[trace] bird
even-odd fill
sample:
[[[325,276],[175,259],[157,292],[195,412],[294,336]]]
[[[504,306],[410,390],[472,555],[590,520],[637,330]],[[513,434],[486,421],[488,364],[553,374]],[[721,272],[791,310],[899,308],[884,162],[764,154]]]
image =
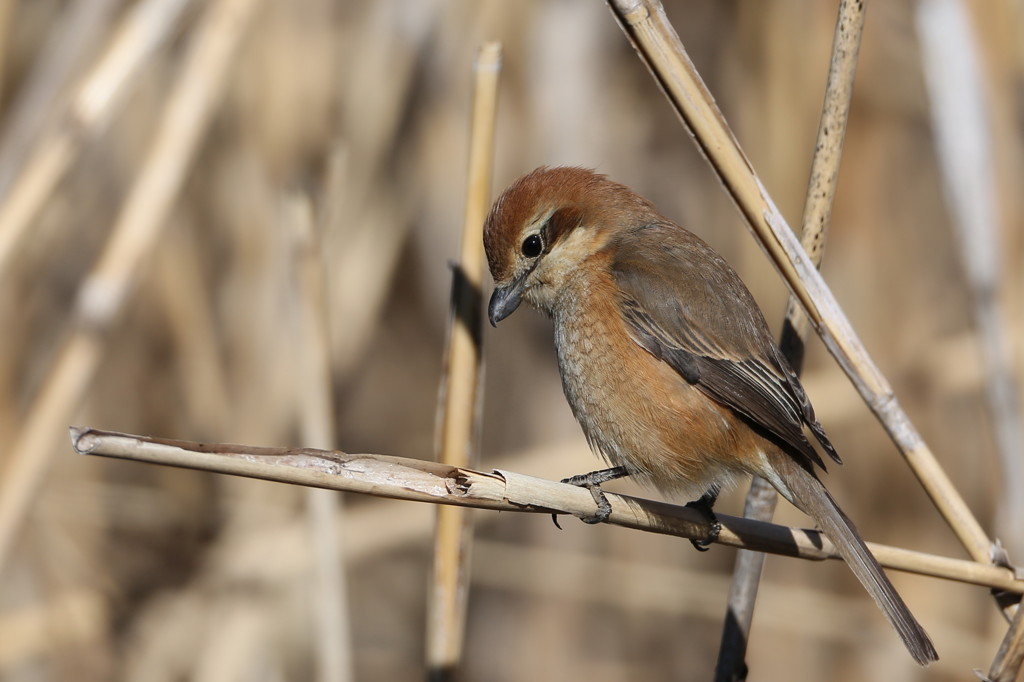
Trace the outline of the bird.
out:
[[[558,367],[565,397],[591,448],[612,467],[565,480],[597,489],[602,482],[624,475],[669,495],[699,500],[709,513],[718,491],[752,474],[766,479],[785,499],[810,516],[833,544],[902,639],[913,658],[922,666],[939,659],[935,648],[856,530],[815,472],[826,464],[805,434],[805,427],[831,459],[841,464],[797,376],[776,345],[761,311],[743,281],[722,257],[696,235],[663,216],[652,203],[625,186],[585,167],[540,167],[514,181],[496,199],[485,220],[483,240],[494,287],[488,306],[488,319],[493,326],[513,313],[524,300],[552,319]],[[598,522],[611,510],[599,505]]]

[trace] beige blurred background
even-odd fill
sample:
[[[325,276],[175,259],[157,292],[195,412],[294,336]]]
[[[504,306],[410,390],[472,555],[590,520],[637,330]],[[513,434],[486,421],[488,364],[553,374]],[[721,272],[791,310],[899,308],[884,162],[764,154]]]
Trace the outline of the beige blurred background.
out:
[[[304,391],[295,246],[284,206],[308,201],[321,237],[328,281],[336,448],[430,459],[450,288],[449,261],[457,256],[466,178],[471,62],[480,43],[497,38],[504,45],[494,192],[541,163],[589,165],[631,186],[714,245],[740,271],[777,330],[788,294],[603,4],[592,0],[241,1],[250,10],[183,179],[119,311],[99,333],[95,370],[43,438],[24,441],[24,430],[70,335],[83,328],[75,302],[145,168],[162,117],[213,2],[183,1],[167,36],[99,127],[70,127],[59,114],[137,5],[127,0],[0,0],[0,200],[8,201],[34,150],[63,131],[81,141],[0,273],[0,477],[17,457],[47,461],[0,572],[0,678],[7,680],[317,680],[311,546],[303,489],[73,455],[64,432],[69,423],[183,439],[300,446],[299,412]],[[988,532],[993,536],[1005,486],[983,384],[984,370],[957,235],[943,191],[915,23],[917,2],[871,2],[826,258],[824,276],[915,423]],[[713,670],[734,554],[721,546],[699,555],[683,540],[567,521],[559,533],[545,516],[478,512],[464,680],[708,680]],[[985,589],[901,574],[891,576],[933,638],[943,660],[919,671],[845,566],[770,557],[749,651],[752,680],[967,679],[972,668],[987,669],[1006,627]],[[668,14],[761,177],[791,224],[798,226],[829,57],[837,2],[667,2]],[[354,680],[421,680],[433,507],[348,495],[339,535],[345,559]],[[597,468],[561,395],[548,322],[526,308],[485,335],[486,379],[481,466],[557,478]],[[806,387],[846,466],[832,468],[827,483],[868,540],[961,558],[965,555],[854,390],[817,340],[810,342]],[[1021,339],[1023,8],[1009,0],[967,3],[979,40],[998,201],[998,308],[1004,317],[1012,378],[1020,377]],[[719,511],[740,514],[744,489],[723,496]],[[797,525],[808,521],[783,503],[776,518]],[[611,489],[650,496],[624,481]],[[1003,538],[1024,552],[1024,537]]]

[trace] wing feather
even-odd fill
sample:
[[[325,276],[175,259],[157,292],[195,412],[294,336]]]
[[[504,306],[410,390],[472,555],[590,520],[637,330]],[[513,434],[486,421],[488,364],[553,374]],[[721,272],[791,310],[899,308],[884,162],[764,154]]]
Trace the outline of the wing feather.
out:
[[[828,454],[838,462],[839,457],[825,435],[797,377],[782,357],[752,296],[729,265],[699,238],[671,223],[655,223],[627,233],[617,240],[612,272],[621,294],[620,309],[633,340],[713,399],[729,407],[798,458],[825,468],[823,461],[803,433],[805,423]]]

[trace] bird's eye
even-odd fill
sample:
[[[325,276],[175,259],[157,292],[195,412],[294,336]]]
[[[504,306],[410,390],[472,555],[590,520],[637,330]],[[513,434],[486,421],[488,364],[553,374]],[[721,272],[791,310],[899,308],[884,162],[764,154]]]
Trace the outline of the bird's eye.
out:
[[[522,244],[521,250],[524,256],[528,258],[534,258],[540,255],[543,249],[543,243],[539,234],[531,234],[525,238]]]

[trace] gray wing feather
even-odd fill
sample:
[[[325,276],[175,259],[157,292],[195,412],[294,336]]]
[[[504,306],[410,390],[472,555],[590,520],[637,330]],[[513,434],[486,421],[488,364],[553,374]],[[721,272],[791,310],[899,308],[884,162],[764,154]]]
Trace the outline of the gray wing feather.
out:
[[[818,422],[796,375],[781,356],[755,301],[734,271],[714,251],[695,236],[673,224],[658,223],[627,233],[618,241],[612,272],[621,294],[620,308],[634,341],[657,358],[669,364],[683,379],[732,409],[804,462],[824,467],[823,461],[802,432],[806,423],[831,458],[841,461]]]

